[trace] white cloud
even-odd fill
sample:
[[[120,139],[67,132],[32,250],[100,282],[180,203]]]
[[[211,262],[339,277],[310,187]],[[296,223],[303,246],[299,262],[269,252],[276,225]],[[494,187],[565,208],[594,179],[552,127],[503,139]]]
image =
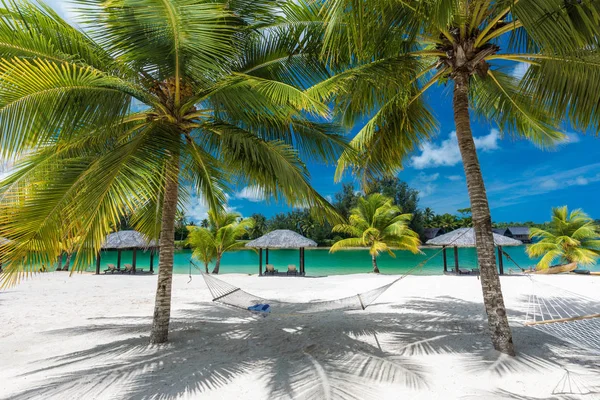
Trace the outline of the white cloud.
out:
[[[260,202],[265,200],[264,194],[262,190],[258,187],[254,186],[250,186],[243,188],[240,192],[236,193],[235,198],[247,200],[253,202]]]
[[[439,173],[429,174],[422,172],[420,172],[411,183],[411,186],[418,190],[421,198],[424,198],[430,196],[436,192],[438,187],[434,182],[437,181],[440,175]]]
[[[527,63],[518,63],[514,68],[511,73],[512,76],[518,79],[522,79],[528,70],[529,68],[529,64]]]
[[[330,195],[326,195],[325,198],[329,203],[333,203],[333,197]]]
[[[553,190],[557,188],[558,188],[559,184],[558,183],[555,179],[550,178],[543,181],[539,184],[540,187],[544,189],[548,189]]]
[[[63,0],[45,0],[46,4],[52,7],[59,15],[70,23],[74,23],[77,15],[76,11],[74,9],[74,4],[71,2]]]
[[[589,184],[590,180],[582,176],[579,176],[572,181],[566,182],[572,186],[576,185],[579,186],[584,186]]]
[[[457,181],[462,180],[462,176],[460,175],[451,175],[447,177],[449,179],[447,180],[453,181]]]
[[[194,195],[190,197],[185,207],[185,215],[196,222],[199,222],[208,217],[208,213],[209,207],[204,201],[204,200]]]
[[[439,146],[430,142],[424,143],[421,147],[421,154],[411,158],[411,163],[414,168],[418,169],[422,169],[441,166],[454,166],[461,162],[461,156],[455,131],[450,133],[448,139],[442,141]],[[499,149],[498,143],[499,135],[499,131],[495,129],[491,129],[489,134],[474,138],[476,148],[481,151],[491,151]]]

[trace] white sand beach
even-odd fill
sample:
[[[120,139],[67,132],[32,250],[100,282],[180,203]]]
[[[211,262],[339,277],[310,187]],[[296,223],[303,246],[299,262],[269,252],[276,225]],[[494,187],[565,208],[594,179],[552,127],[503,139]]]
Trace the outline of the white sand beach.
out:
[[[533,286],[527,277],[502,277],[502,283],[518,354],[514,359],[493,351],[487,334],[479,281],[474,277],[410,276],[395,285],[365,311],[331,312],[320,314],[261,317],[214,303],[201,277],[175,276],[170,344],[162,346],[148,346],[156,280],[156,276],[78,275],[57,272],[38,275],[0,294],[0,399],[404,399],[600,399],[600,354],[520,324]],[[298,301],[339,298],[374,288],[393,280],[391,276],[364,274],[309,279],[224,275],[222,279],[249,292],[268,298]],[[600,305],[600,277],[566,276],[545,276],[535,280],[593,298]]]

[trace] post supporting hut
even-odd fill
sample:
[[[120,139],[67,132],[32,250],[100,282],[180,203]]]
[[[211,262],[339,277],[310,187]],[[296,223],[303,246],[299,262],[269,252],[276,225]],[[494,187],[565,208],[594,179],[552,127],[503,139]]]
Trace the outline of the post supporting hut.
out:
[[[128,231],[119,231],[108,235],[105,242],[102,246],[102,250],[117,250],[117,270],[121,270],[122,254],[123,251],[132,251],[132,270],[134,274],[136,273],[137,263],[137,250],[150,251],[150,263],[149,267],[150,273],[154,273],[154,255],[158,248],[155,240],[148,240],[144,235],[136,231],[130,230]],[[101,264],[101,252],[99,252],[96,259],[96,274],[100,274]]]
[[[269,263],[269,249],[299,249],[299,267],[298,271],[299,275],[304,276],[305,274],[305,247],[316,247],[317,243],[293,231],[287,230],[275,230],[259,238],[247,243],[245,247],[258,249],[259,261],[259,275],[263,275],[263,249],[265,249],[265,259],[267,266]]]
[[[461,228],[448,233],[427,241],[428,245],[442,246],[444,273],[448,273],[447,256],[446,251],[448,247],[454,247],[454,269],[453,273],[460,274],[461,270],[459,264],[458,247],[476,247],[475,233],[473,228]],[[503,251],[503,246],[518,246],[523,244],[522,242],[505,236],[493,233],[494,243],[498,248],[498,265],[500,275],[504,274]]]

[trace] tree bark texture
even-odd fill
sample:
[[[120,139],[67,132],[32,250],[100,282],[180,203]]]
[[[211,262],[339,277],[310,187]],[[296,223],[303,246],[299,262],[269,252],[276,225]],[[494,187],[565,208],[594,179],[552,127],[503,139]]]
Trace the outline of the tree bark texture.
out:
[[[174,252],[175,248],[174,237],[175,218],[177,210],[179,182],[178,178],[179,172],[179,156],[175,154],[172,158],[169,171],[167,173],[165,185],[165,191],[162,209],[161,230],[159,243],[160,247],[158,271],[158,279],[155,303],[155,307],[150,342],[154,344],[163,343],[168,340],[168,334],[170,318],[173,271]]]
[[[215,266],[212,272],[214,274],[219,274],[221,258],[221,256],[218,256],[216,257]]]
[[[455,78],[454,97],[454,115],[457,138],[465,172],[472,212],[472,216],[475,233],[478,261],[481,273],[481,281],[483,296],[492,342],[496,350],[511,355],[515,355],[511,331],[508,321],[495,259],[492,223],[486,191],[470,126],[468,87],[468,75],[459,73]]]
[[[372,256],[372,260],[373,270],[374,273],[380,273],[380,272],[377,265],[377,261],[375,256]]]

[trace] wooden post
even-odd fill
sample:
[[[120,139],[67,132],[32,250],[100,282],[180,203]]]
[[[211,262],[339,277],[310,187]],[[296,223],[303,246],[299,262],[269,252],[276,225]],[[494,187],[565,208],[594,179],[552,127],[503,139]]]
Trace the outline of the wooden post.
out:
[[[302,274],[304,277],[305,273],[305,248],[302,248]]]
[[[154,258],[155,248],[151,248],[150,253],[150,273],[154,273]]]
[[[500,275],[504,275],[503,257],[502,246],[498,246],[499,268],[500,274]]]
[[[137,255],[137,249],[134,248],[133,250],[132,261],[132,269],[134,274],[136,273],[136,269]]]
[[[101,252],[99,251],[97,255],[96,262],[96,275],[98,275],[100,274],[101,256]]]
[[[266,248],[266,260],[265,264],[269,264],[269,250],[270,249]]]
[[[459,266],[458,251],[458,247],[456,246],[454,246],[454,250],[455,266],[455,271],[457,275],[459,272]]]
[[[443,246],[442,252],[443,254],[443,261],[444,273],[448,272],[447,271],[447,259],[446,246]]]
[[[262,248],[259,248],[259,276],[261,276],[263,275],[262,271],[263,261],[263,253]]]
[[[118,251],[117,265],[117,269],[120,270],[121,264],[122,251],[120,248]]]

